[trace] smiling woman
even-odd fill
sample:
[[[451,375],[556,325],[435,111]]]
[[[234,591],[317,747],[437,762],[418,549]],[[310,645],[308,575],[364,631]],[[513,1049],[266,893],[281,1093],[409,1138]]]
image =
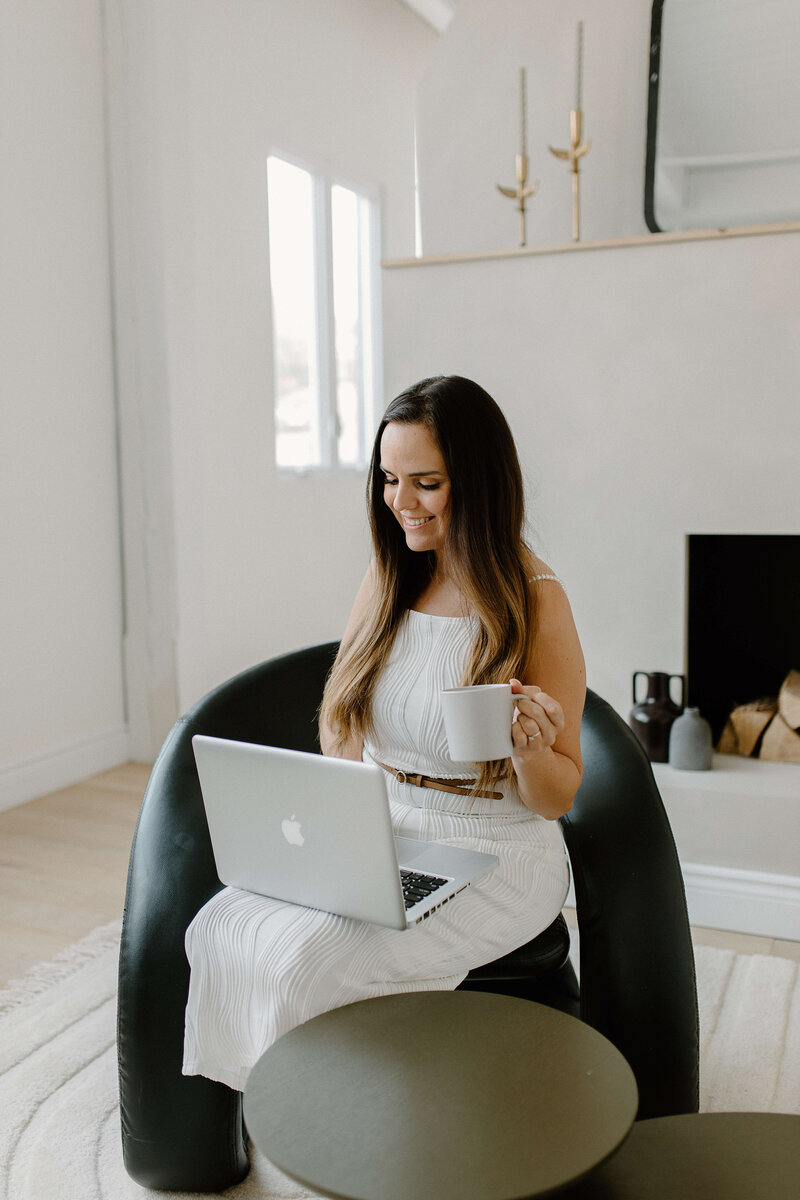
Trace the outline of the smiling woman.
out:
[[[524,803],[543,816],[561,816],[580,781],[577,723],[584,696],[583,660],[566,598],[560,588],[540,592],[539,582],[553,574],[534,556],[523,540],[525,509],[523,480],[512,434],[499,406],[479,385],[460,376],[425,379],[400,394],[386,409],[375,439],[367,494],[375,560],[361,586],[323,702],[322,741],[324,751],[360,759],[371,736],[373,694],[409,612],[476,622],[470,649],[453,686],[511,681],[521,694],[526,688],[519,680],[537,678],[520,701],[512,732],[520,756],[478,765],[476,787],[491,793],[504,779],[517,788]],[[536,750],[552,752],[531,772],[531,743],[542,734]],[[542,661],[545,644],[550,661]],[[564,719],[565,702],[571,719]],[[557,699],[548,694],[553,685]]]
[[[441,841],[494,855],[498,863],[424,921],[403,930],[337,917],[228,888],[214,896],[193,920],[185,938],[191,976],[183,1070],[242,1087],[253,1064],[280,1035],[317,1014],[371,996],[455,988],[473,967],[507,954],[552,924],[567,897],[568,869],[558,818],[569,809],[581,778],[579,732],[585,692],[583,658],[565,593],[551,571],[525,546],[523,479],[509,426],[495,401],[473,381],[453,376],[422,380],[392,401],[378,426],[367,485],[374,559],[362,583],[323,697],[319,735],[324,754],[372,762],[383,770],[394,836],[419,841]],[[502,682],[511,703],[504,706],[506,756],[492,762],[456,760],[449,751],[440,693],[455,686]]]

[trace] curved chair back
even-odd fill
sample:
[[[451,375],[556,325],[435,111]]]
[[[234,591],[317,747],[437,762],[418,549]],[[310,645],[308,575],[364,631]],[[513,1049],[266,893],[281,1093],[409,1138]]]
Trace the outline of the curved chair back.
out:
[[[638,1119],[698,1111],[698,1020],[694,960],[682,875],[673,837],[649,761],[634,734],[610,705],[589,691],[580,732],[585,774],[571,810],[561,821],[572,869],[580,937],[580,1011],[582,1019],[608,1037],[626,1057],[636,1075],[640,1096]]]

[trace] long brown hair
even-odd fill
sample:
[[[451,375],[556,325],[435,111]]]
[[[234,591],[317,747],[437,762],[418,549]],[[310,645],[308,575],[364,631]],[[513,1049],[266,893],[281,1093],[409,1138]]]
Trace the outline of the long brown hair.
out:
[[[341,746],[353,734],[363,738],[372,730],[372,699],[376,680],[389,655],[400,620],[430,582],[436,566],[435,553],[410,551],[402,529],[384,501],[380,451],[384,429],[391,423],[420,424],[428,428],[442,454],[451,484],[448,521],[443,552],[451,577],[478,621],[478,630],[462,684],[506,682],[513,676],[521,677],[530,652],[535,620],[535,592],[527,577],[532,557],[524,541],[524,486],[516,448],[508,424],[496,402],[478,384],[456,375],[427,378],[406,390],[388,405],[376,434],[367,483],[367,500],[375,563],[375,589],[368,612],[347,643],[343,643],[326,685],[321,714]],[[481,791],[511,774],[510,760],[482,764],[477,786]]]

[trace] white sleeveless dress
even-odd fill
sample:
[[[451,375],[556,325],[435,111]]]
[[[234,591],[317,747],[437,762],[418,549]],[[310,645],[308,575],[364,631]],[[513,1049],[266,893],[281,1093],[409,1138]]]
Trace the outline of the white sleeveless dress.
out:
[[[568,889],[568,866],[559,824],[537,816],[523,804],[512,784],[500,800],[475,798],[402,784],[387,774],[393,825],[396,835],[446,842],[495,854],[500,864],[422,923],[401,931],[276,901],[236,889],[224,888],[198,912],[185,934],[191,971],[185,1026],[184,1075],[200,1074],[243,1091],[250,1070],[267,1047],[290,1029],[323,1012],[359,1000],[392,993],[455,988],[470,970],[514,950],[548,926],[561,911]],[[449,618],[409,611],[399,627],[390,657],[377,685],[374,701],[374,734],[363,754],[399,769],[438,777],[475,778],[474,764],[453,762],[448,756],[438,692],[460,684],[475,632],[475,618]]]

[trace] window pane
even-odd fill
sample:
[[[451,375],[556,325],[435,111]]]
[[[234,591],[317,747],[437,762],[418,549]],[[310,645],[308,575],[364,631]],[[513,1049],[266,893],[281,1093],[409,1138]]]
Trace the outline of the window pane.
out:
[[[319,394],[314,261],[313,179],[310,173],[271,155],[268,160],[269,245],[275,366],[276,460],[278,466],[312,466],[320,464]]]
[[[361,454],[362,465],[368,463],[371,447],[371,434],[375,417],[378,345],[380,336],[375,324],[375,306],[378,298],[379,274],[376,250],[377,215],[375,202],[362,195],[359,199],[360,220],[359,225],[360,247],[359,263],[360,281],[360,344],[362,449]]]
[[[358,465],[360,458],[361,429],[363,405],[362,394],[362,369],[360,271],[360,227],[359,198],[355,192],[338,185],[331,188],[333,289],[334,310],[336,376],[337,449],[339,464]]]

